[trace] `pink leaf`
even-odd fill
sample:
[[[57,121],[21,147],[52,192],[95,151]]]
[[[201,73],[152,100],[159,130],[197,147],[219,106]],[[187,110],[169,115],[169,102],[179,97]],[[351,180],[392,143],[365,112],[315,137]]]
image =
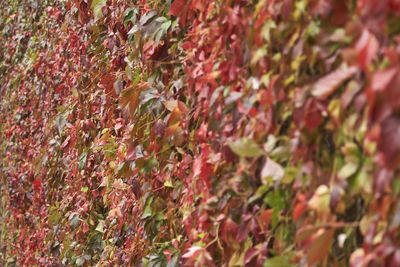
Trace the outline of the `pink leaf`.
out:
[[[284,170],[280,165],[269,158],[267,158],[267,160],[261,172],[261,176],[263,183],[264,181],[264,179],[268,177],[272,177],[274,181],[279,181],[283,178],[284,174]]]
[[[382,91],[387,88],[387,87],[393,79],[398,72],[398,69],[396,68],[390,68],[392,69],[381,70],[383,71],[378,71],[375,73],[374,74],[371,81],[371,89],[375,91]]]
[[[369,65],[375,58],[377,54],[379,47],[379,43],[378,41],[373,34],[371,34],[368,30],[364,29],[360,37],[355,46],[355,48],[358,54],[358,61],[361,68],[361,69],[365,70]]]
[[[71,139],[71,138],[69,135],[62,144],[61,146],[61,150],[62,149],[66,148],[68,146],[69,142]]]
[[[246,264],[250,263],[253,258],[259,254],[259,250],[253,247],[251,248],[250,248],[246,251],[244,260],[244,264]]]
[[[312,95],[320,99],[325,99],[331,95],[343,82],[357,72],[357,68],[353,66],[348,68],[346,65],[341,65],[339,68],[324,77],[320,79],[313,85],[312,90]]]
[[[190,247],[186,253],[181,256],[184,258],[193,258],[197,256],[204,248],[197,246],[193,246],[191,247]]]

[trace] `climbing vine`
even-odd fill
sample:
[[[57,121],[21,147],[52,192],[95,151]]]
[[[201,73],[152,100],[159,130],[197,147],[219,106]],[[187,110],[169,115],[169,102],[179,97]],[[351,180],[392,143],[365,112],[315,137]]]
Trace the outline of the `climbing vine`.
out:
[[[399,227],[400,222],[399,181],[400,147],[399,0],[271,0],[249,1],[239,0],[217,1],[193,0],[154,1],[138,0],[12,0],[3,5],[0,16],[0,266],[107,266],[315,266],[400,266]]]

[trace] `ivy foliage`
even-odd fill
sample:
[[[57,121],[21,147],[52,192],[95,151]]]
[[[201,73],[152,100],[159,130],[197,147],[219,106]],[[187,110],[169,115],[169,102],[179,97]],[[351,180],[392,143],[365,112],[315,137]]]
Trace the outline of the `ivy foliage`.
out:
[[[9,0],[0,11],[0,264],[10,266],[286,266],[399,266],[400,185],[399,178],[400,150],[399,1],[302,0],[218,1],[194,0],[152,1],[146,0]]]

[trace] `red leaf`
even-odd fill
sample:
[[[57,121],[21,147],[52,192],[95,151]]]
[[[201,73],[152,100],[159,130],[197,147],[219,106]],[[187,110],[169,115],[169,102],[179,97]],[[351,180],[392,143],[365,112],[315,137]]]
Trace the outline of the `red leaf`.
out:
[[[171,260],[171,256],[172,254],[170,250],[167,250],[163,251],[163,254],[167,256],[167,261],[170,262]]]
[[[323,118],[318,106],[318,102],[314,99],[309,99],[306,104],[305,109],[305,118],[304,116],[306,126],[310,131],[318,127],[322,121]]]
[[[332,2],[333,5],[332,16],[331,20],[333,25],[338,26],[344,25],[349,19],[350,16],[348,6],[346,0],[337,0]]]
[[[248,224],[247,222],[243,222],[240,226],[238,230],[238,233],[236,237],[236,242],[240,243],[241,242],[245,241],[247,239],[248,235],[248,230],[247,228]]]
[[[389,103],[392,108],[397,110],[400,105],[400,90],[398,89],[400,85],[400,81],[399,70],[400,69],[396,68],[394,76],[393,78],[387,86],[386,92],[386,96]]]
[[[129,239],[128,237],[125,243],[125,249],[130,249],[132,244],[130,237]]]
[[[193,165],[193,177],[196,177],[200,175],[203,164],[202,158],[200,157],[196,157],[198,158],[195,158]]]
[[[337,69],[324,77],[320,79],[313,85],[312,90],[312,95],[320,99],[325,99],[329,96],[347,79],[357,72],[358,69],[354,66],[350,67],[343,65]]]
[[[379,146],[379,150],[384,154],[385,161],[389,166],[393,167],[400,163],[400,119],[394,117],[390,117],[383,122],[381,126],[381,134]]]
[[[364,29],[360,37],[355,46],[355,48],[358,54],[357,58],[361,69],[365,70],[375,58],[377,54],[379,47],[379,43],[373,34],[372,34],[366,29]]]
[[[355,82],[352,81],[347,84],[345,92],[342,94],[341,99],[341,106],[345,109],[348,107],[353,100],[357,94],[361,89],[362,88],[361,85],[356,82]]]
[[[186,2],[186,0],[175,0],[171,5],[171,6],[169,10],[168,15],[172,15],[177,16],[182,12],[185,6]]]
[[[250,248],[246,251],[244,259],[244,263],[245,265],[249,263],[250,263],[250,262],[253,258],[259,254],[259,250],[253,247],[251,248]]]
[[[41,181],[39,180],[34,180],[33,183],[33,188],[35,191],[39,191],[41,187]]]
[[[186,42],[181,45],[181,48],[185,50],[189,50],[193,49],[193,43],[189,41]]]
[[[387,88],[387,87],[389,84],[393,79],[398,72],[397,68],[392,68],[381,71],[378,71],[375,73],[374,74],[371,81],[371,89],[375,91],[382,91]]]
[[[61,146],[61,150],[62,149],[66,148],[68,146],[69,142],[71,139],[71,138],[69,135],[62,144]]]
[[[391,261],[390,266],[400,266],[400,249],[396,249],[396,250],[393,254],[392,260]]]
[[[232,243],[231,242],[229,238],[229,234],[230,234],[234,237],[236,237],[238,232],[239,227],[238,226],[232,219],[228,218],[224,221],[222,228],[222,240],[228,244]]]
[[[295,242],[301,246],[302,247],[306,248],[314,239],[313,233],[314,234],[316,230],[313,226],[309,225],[307,225],[297,230],[295,238]]]

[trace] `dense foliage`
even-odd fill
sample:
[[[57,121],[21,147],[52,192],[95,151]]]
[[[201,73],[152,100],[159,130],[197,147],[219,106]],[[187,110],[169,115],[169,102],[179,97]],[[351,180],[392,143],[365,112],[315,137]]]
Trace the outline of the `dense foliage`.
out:
[[[0,12],[0,265],[13,266],[107,265],[168,266],[312,266],[318,264],[333,266],[400,266],[400,175],[400,0],[228,0],[224,1],[186,0],[11,0],[4,2]]]

